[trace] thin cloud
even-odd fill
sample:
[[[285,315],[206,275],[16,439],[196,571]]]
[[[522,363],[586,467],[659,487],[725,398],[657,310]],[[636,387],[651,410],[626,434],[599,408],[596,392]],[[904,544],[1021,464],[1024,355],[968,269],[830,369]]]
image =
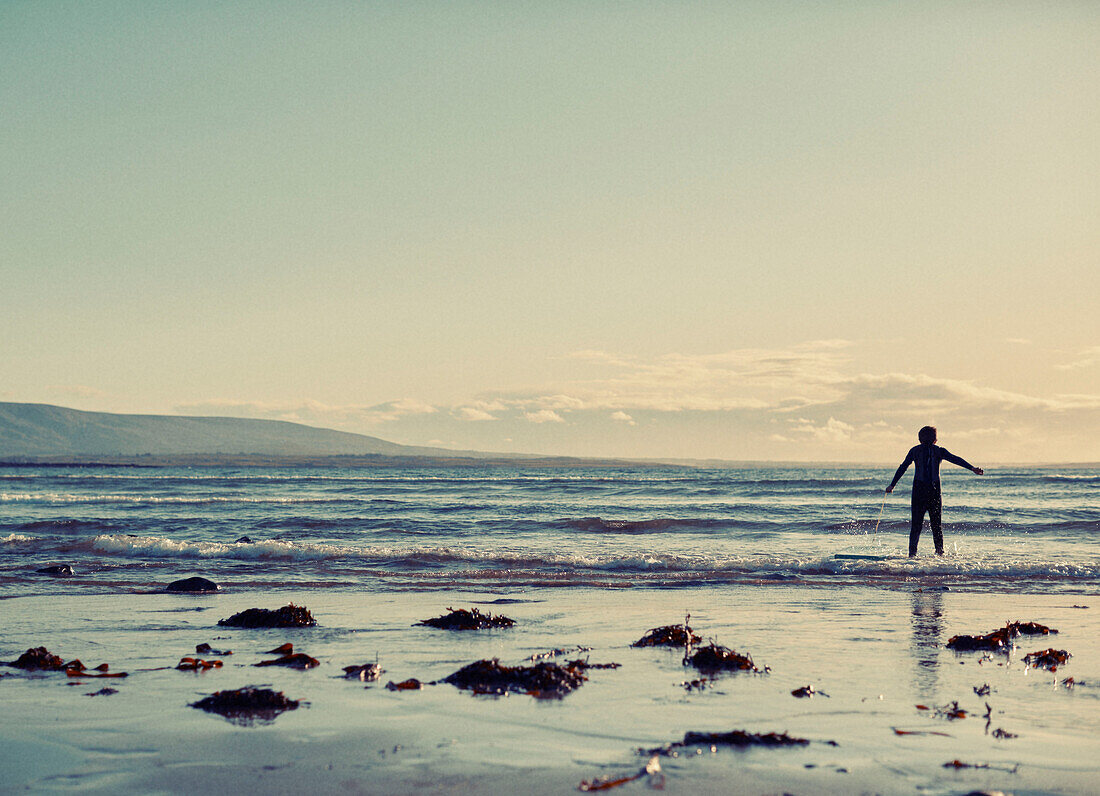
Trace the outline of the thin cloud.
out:
[[[452,404],[438,405],[407,399],[369,405],[328,405],[313,400],[282,404],[223,401],[177,407],[182,412],[282,419],[378,435],[404,442],[461,438],[461,447],[489,449],[504,439],[517,448],[542,453],[548,438],[531,436],[538,425],[555,424],[562,428],[550,445],[562,453],[586,450],[595,455],[628,452],[638,455],[663,455],[668,451],[751,458],[855,459],[880,456],[886,451],[904,450],[914,444],[916,429],[928,423],[939,426],[943,439],[964,441],[981,456],[997,450],[1000,456],[1058,458],[1055,449],[1072,452],[1067,458],[1095,458],[1090,440],[1100,436],[1100,394],[1033,394],[922,373],[860,371],[854,366],[851,341],[821,340],[781,349],[739,349],[709,354],[675,354],[646,358],[590,350],[571,353],[576,377],[532,389],[490,392]],[[644,428],[647,433],[611,436],[610,425]],[[599,451],[601,426],[609,436],[605,444],[622,446]],[[1090,348],[1077,358],[1078,363],[1100,352]]]
[[[525,412],[523,416],[527,420],[533,423],[540,424],[549,422],[560,423],[565,423],[564,418],[554,411],[549,409],[543,409],[533,412]]]
[[[825,423],[819,425],[807,420],[802,420],[791,429],[792,433],[810,437],[823,442],[844,442],[851,439],[856,427],[830,416]]]
[[[497,420],[496,416],[479,408],[471,406],[461,406],[452,410],[451,414],[458,419],[472,422]]]
[[[591,350],[575,352],[569,357],[599,367],[599,375],[541,391],[493,394],[492,399],[513,407],[577,411],[586,410],[710,411],[784,409],[829,401],[842,397],[832,386],[850,360],[845,350],[853,344],[844,340],[820,340],[785,349],[742,349],[703,355],[668,354],[654,359],[622,356]]]
[[[437,413],[437,408],[424,402],[413,399],[401,399],[372,405],[331,405],[311,400],[294,403],[273,403],[227,400],[216,400],[176,405],[172,410],[183,415],[224,416],[280,420],[316,425],[342,427],[385,424],[412,415],[423,415]]]
[[[753,412],[758,411],[792,414],[816,407],[842,417],[849,409],[860,415],[870,412],[947,413],[961,410],[1062,412],[1100,408],[1100,395],[1059,395],[1042,397],[984,386],[968,381],[905,373],[851,373],[851,340],[819,340],[786,349],[742,349],[703,355],[670,354],[650,359],[621,356],[591,350],[575,352],[570,357],[599,367],[599,375],[542,390],[492,394],[491,400],[502,407],[526,413],[544,409],[555,411]],[[1100,348],[1087,352],[1100,358]],[[1073,366],[1085,366],[1084,358]]]
[[[1055,368],[1062,370],[1073,370],[1089,368],[1100,364],[1100,346],[1085,349],[1079,352],[1076,359],[1067,363],[1055,365]]]
[[[838,380],[834,385],[842,395],[838,402],[865,406],[876,405],[885,408],[905,407],[927,411],[952,411],[958,409],[997,411],[1030,410],[1053,412],[1100,408],[1100,395],[1058,395],[1047,398],[980,386],[968,381],[895,373],[878,375],[862,374],[848,379]]]

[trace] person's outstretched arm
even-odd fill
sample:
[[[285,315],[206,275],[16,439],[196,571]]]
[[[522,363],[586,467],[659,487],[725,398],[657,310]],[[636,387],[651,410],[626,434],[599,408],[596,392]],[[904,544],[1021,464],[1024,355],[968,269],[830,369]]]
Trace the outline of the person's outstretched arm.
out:
[[[906,455],[905,459],[901,464],[897,470],[890,485],[886,488],[886,493],[891,493],[897,483],[914,460],[913,448]]]
[[[977,475],[984,475],[984,469],[973,466],[960,457],[956,456],[945,449],[941,448],[944,460],[948,461],[959,466],[970,470]]]

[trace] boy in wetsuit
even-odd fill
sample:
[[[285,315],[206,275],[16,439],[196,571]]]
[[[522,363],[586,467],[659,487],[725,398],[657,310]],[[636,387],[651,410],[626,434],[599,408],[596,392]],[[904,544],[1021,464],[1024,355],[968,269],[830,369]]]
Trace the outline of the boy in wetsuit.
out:
[[[970,470],[977,475],[984,475],[983,469],[971,465],[963,459],[936,445],[937,431],[935,427],[925,425],[918,433],[919,445],[912,448],[897,470],[893,479],[886,491],[889,495],[911,463],[915,463],[915,469],[912,493],[912,522],[909,543],[909,557],[915,557],[923,524],[924,514],[928,512],[936,554],[943,556],[943,541],[941,527],[942,501],[939,473],[940,462],[945,460]]]

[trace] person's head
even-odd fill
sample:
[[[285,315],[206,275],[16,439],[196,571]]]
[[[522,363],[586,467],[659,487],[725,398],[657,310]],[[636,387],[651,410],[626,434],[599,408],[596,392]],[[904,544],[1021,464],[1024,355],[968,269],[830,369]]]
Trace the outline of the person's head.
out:
[[[925,426],[920,429],[918,433],[918,439],[921,444],[934,444],[937,440],[937,429],[932,426]]]

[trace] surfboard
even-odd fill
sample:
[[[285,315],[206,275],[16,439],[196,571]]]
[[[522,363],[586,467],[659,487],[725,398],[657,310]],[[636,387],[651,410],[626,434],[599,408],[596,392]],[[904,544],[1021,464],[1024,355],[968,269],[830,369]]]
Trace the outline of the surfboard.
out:
[[[884,560],[897,557],[884,554],[835,554],[833,558],[838,559],[874,560]]]

